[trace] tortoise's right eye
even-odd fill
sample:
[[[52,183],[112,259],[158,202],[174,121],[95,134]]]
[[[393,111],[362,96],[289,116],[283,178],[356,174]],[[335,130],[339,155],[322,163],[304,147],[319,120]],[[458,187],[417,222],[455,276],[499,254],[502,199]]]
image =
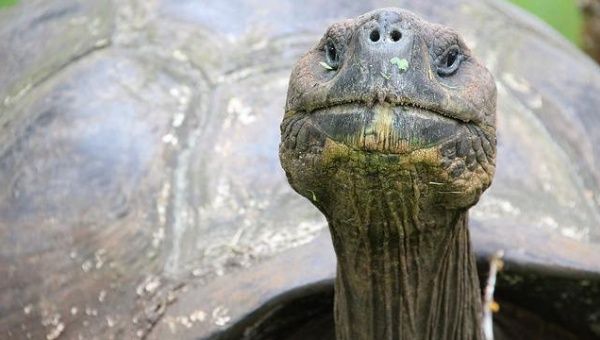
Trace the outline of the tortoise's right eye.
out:
[[[339,54],[334,43],[332,41],[328,41],[325,46],[325,52],[326,60],[327,64],[333,68],[333,69],[337,69],[339,66]]]

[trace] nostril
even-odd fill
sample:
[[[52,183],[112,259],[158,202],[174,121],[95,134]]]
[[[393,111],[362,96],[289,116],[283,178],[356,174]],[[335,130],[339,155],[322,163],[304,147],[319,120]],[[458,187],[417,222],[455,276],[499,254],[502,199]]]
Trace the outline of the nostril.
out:
[[[380,38],[380,34],[378,30],[376,29],[372,31],[371,32],[369,36],[369,37],[372,42],[377,42]]]
[[[395,42],[399,41],[402,37],[402,33],[401,32],[397,30],[393,30],[390,34],[390,38]]]

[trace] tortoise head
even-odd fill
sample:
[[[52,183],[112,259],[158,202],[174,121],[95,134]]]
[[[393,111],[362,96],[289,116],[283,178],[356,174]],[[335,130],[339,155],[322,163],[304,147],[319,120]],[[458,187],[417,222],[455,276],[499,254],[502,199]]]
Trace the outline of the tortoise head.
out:
[[[410,12],[399,9],[383,9],[367,13],[356,18],[333,24],[318,43],[299,60],[291,74],[285,114],[281,127],[280,159],[289,181],[295,190],[309,199],[328,216],[350,195],[409,195],[419,210],[444,209],[465,209],[475,204],[484,190],[490,185],[494,172],[496,135],[495,130],[496,91],[492,75],[471,53],[459,35],[450,28],[426,22]]]

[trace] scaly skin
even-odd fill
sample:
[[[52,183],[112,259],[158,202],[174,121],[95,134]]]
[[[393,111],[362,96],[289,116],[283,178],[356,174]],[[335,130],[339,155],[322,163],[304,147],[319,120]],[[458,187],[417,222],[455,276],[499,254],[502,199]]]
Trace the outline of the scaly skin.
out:
[[[481,339],[480,319],[481,305],[477,273],[467,225],[467,210],[476,203],[483,192],[491,183],[495,167],[495,124],[496,90],[492,76],[473,56],[457,34],[445,27],[428,23],[409,12],[397,9],[386,9],[368,13],[356,18],[332,25],[319,43],[299,60],[291,75],[285,115],[281,127],[280,159],[292,187],[312,202],[327,218],[338,260],[335,300],[336,337],[340,340],[407,339]]]

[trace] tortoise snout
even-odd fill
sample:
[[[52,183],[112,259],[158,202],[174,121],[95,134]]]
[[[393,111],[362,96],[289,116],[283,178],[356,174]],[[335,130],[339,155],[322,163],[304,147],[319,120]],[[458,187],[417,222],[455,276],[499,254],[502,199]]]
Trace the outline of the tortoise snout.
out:
[[[358,43],[360,47],[361,57],[371,60],[389,59],[388,57],[396,57],[409,59],[414,35],[410,28],[404,25],[402,16],[394,11],[389,11],[383,10],[372,17],[372,20],[366,22],[359,31]]]

